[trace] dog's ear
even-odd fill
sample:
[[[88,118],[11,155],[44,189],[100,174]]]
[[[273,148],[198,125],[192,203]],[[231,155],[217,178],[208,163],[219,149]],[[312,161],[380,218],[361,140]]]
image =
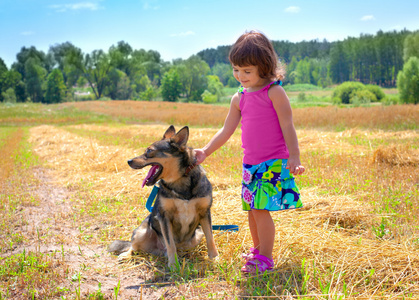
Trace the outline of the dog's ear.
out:
[[[163,139],[167,139],[170,138],[175,135],[176,131],[175,132],[175,127],[172,125],[170,125],[170,126],[166,131],[163,136]]]
[[[176,135],[171,139],[181,147],[185,146],[188,140],[189,134],[189,130],[188,126],[186,126],[184,127],[176,133]]]

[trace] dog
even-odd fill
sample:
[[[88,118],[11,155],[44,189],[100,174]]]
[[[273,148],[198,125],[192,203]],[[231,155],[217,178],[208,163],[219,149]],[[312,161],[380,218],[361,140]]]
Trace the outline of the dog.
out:
[[[205,234],[209,258],[214,259],[218,254],[213,237],[211,216],[212,194],[212,187],[202,166],[196,164],[196,159],[193,149],[187,146],[189,135],[189,129],[187,125],[177,132],[172,124],[163,135],[163,139],[153,143],[146,149],[145,153],[128,161],[129,166],[134,169],[141,169],[150,165],[151,167],[142,185],[153,186],[159,181],[159,188],[152,211],[133,233],[130,241],[114,241],[109,247],[108,251],[119,255],[120,259],[128,258],[135,252],[141,250],[159,256],[167,255],[169,268],[175,265],[177,249],[191,249],[198,245]]]

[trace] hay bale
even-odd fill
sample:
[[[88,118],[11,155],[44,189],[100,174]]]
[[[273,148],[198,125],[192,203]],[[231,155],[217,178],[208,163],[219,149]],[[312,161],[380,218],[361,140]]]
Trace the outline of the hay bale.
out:
[[[414,166],[419,166],[419,150],[409,148],[409,145],[391,145],[389,146],[380,146],[374,151],[372,161],[375,163],[381,163],[398,166],[405,166],[409,165]]]

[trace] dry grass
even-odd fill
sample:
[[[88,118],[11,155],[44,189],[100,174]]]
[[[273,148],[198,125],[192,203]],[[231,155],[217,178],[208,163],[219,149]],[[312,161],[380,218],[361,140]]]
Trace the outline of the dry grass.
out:
[[[294,120],[297,127],[301,127],[308,128],[315,127],[334,128],[339,127],[343,129],[359,127],[363,128],[390,129],[392,130],[404,128],[411,129],[415,128],[419,119],[419,107],[416,105],[395,105],[397,106],[385,107],[381,106],[367,107],[343,108],[339,108],[334,106],[326,107],[315,107],[298,109],[294,110]]]
[[[0,144],[0,187],[6,180],[9,177],[15,166],[15,162],[14,157],[16,154],[17,149],[18,151],[18,146],[21,141],[23,137],[23,130],[17,129],[16,131],[12,131],[6,136],[2,140],[2,144]]]
[[[126,118],[133,122],[139,123],[150,122],[156,122],[174,124],[192,125],[205,127],[210,126],[221,126],[224,122],[228,108],[220,106],[207,105],[203,104],[197,104],[161,102],[125,101],[110,101],[106,102],[94,101],[87,101],[83,102],[67,103],[64,106],[74,106],[82,110],[114,116],[120,118]]]
[[[229,108],[227,107],[198,104],[158,102],[124,101],[110,101],[106,102],[94,101],[87,101],[62,104],[66,107],[76,107],[81,110],[94,112],[128,119],[132,122],[140,123],[147,122],[158,122],[168,124],[191,125],[203,127],[219,127],[223,124]],[[340,108],[335,106],[321,107],[312,107],[293,109],[295,127],[304,128],[321,127],[335,130],[337,128],[343,129],[356,127],[397,130],[406,129],[414,129],[419,118],[419,106],[415,105],[397,105],[393,106],[383,106],[348,108]]]
[[[417,129],[417,106],[343,109],[334,107],[298,109],[294,112],[306,175],[297,179],[302,194],[304,208],[273,214],[277,231],[274,250],[275,270],[266,276],[245,277],[240,274],[241,256],[252,245],[246,215],[240,208],[241,143],[239,129],[230,141],[205,161],[204,166],[214,187],[213,224],[238,224],[241,230],[236,233],[216,233],[214,237],[220,253],[218,262],[207,261],[205,242],[191,252],[182,253],[179,270],[171,274],[165,266],[167,260],[142,253],[129,262],[117,266],[116,258],[102,252],[113,239],[129,239],[132,231],[148,215],[144,205],[151,188],[141,189],[141,182],[148,170],[131,170],[125,161],[142,152],[147,145],[161,137],[167,125],[156,124],[126,125],[116,123],[107,125],[87,124],[60,126],[45,125],[30,128],[31,151],[23,155],[14,156],[25,134],[10,129],[0,140],[0,150],[7,154],[2,161],[11,164],[1,181],[9,187],[1,193],[3,218],[1,248],[8,253],[22,249],[38,249],[29,256],[40,263],[25,277],[20,275],[19,283],[4,275],[5,266],[16,272],[22,264],[21,256],[11,254],[0,262],[0,287],[4,288],[12,281],[15,294],[23,298],[32,296],[23,292],[27,286],[35,287],[35,297],[64,297],[80,299],[112,299],[119,279],[121,284],[118,298],[147,299],[234,299],[238,298],[317,299],[323,298],[396,299],[419,297],[419,226],[418,157],[419,133]],[[206,123],[209,127],[191,128],[190,146],[201,147],[212,137],[224,119],[227,108],[219,107],[207,114],[209,106],[171,103],[116,102],[73,103],[47,107],[53,109],[74,106],[138,123],[145,120],[155,123],[171,122],[178,125]],[[51,186],[42,192],[44,200],[40,201],[37,196],[43,180],[33,178],[31,168],[18,168],[19,161],[9,162],[6,157],[36,155],[55,178]],[[65,251],[48,253],[63,244]],[[56,196],[66,189],[69,197]],[[98,282],[102,284],[102,290],[98,292]]]
[[[240,173],[237,167],[240,163],[240,135],[236,133],[230,142],[205,162],[209,177],[215,187],[214,196],[213,219],[215,224],[239,224],[241,229],[238,233],[226,234],[216,234],[216,242],[220,251],[220,261],[210,267],[203,256],[206,252],[204,245],[185,257],[193,262],[199,275],[193,277],[193,284],[182,284],[175,297],[182,295],[189,299],[202,297],[208,289],[221,296],[223,290],[228,290],[228,298],[252,295],[252,291],[262,289],[268,282],[272,283],[270,295],[302,294],[374,298],[419,295],[419,289],[416,284],[419,279],[419,261],[418,248],[414,235],[398,233],[387,227],[383,228],[379,238],[381,219],[392,218],[390,213],[378,213],[375,207],[381,196],[377,191],[360,188],[358,192],[354,186],[365,183],[365,173],[372,170],[377,171],[383,166],[376,164],[372,145],[388,133],[357,130],[334,132],[310,130],[299,130],[303,161],[307,161],[309,170],[299,181],[303,187],[301,191],[305,205],[303,209],[274,214],[277,232],[274,256],[276,262],[275,271],[259,283],[243,278],[239,273],[241,253],[247,250],[251,245],[245,214],[239,208]],[[80,220],[104,229],[92,240],[106,244],[117,238],[128,238],[132,231],[147,214],[143,206],[150,189],[141,189],[140,184],[146,170],[133,171],[124,162],[143,151],[145,144],[161,136],[167,125],[135,125],[119,127],[90,125],[79,125],[61,129],[50,126],[34,127],[31,132],[36,153],[55,171],[57,180],[63,185],[79,191],[81,197],[74,204],[81,212]],[[199,147],[206,143],[217,130],[193,128],[191,132],[191,145]],[[127,271],[133,268],[139,270],[143,276],[157,283],[162,276],[155,273],[156,265],[145,269],[135,265],[125,265]],[[410,194],[417,186],[417,174],[412,183],[404,179],[404,191]],[[392,168],[412,168],[410,156],[403,156],[405,163],[388,166]],[[416,219],[403,224],[412,232],[417,223]],[[155,258],[140,256],[136,263],[143,264],[148,258],[155,262]],[[405,138],[417,141],[418,133],[410,132]],[[116,138],[121,136],[129,142],[113,145]],[[318,176],[322,178],[322,184],[317,185],[309,178]],[[409,144],[407,152],[417,155],[418,151]],[[383,182],[378,181],[371,184],[374,189]],[[139,147],[135,147],[134,140],[138,140]],[[348,165],[351,160],[359,163]],[[352,172],[350,179],[346,172]]]
[[[376,149],[373,156],[373,162],[378,163],[386,163],[391,165],[400,166],[408,165],[417,166],[419,165],[419,154],[417,150],[411,148],[407,145],[394,145],[390,146],[382,146]]]

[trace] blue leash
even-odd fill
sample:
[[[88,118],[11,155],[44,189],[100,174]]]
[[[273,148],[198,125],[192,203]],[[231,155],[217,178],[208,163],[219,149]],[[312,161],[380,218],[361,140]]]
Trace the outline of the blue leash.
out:
[[[159,187],[155,186],[154,186],[146,202],[146,207],[149,212],[152,212],[153,208],[153,204],[156,198],[157,194],[159,190]],[[238,231],[239,228],[238,225],[212,225],[212,229],[214,230],[231,231]]]

